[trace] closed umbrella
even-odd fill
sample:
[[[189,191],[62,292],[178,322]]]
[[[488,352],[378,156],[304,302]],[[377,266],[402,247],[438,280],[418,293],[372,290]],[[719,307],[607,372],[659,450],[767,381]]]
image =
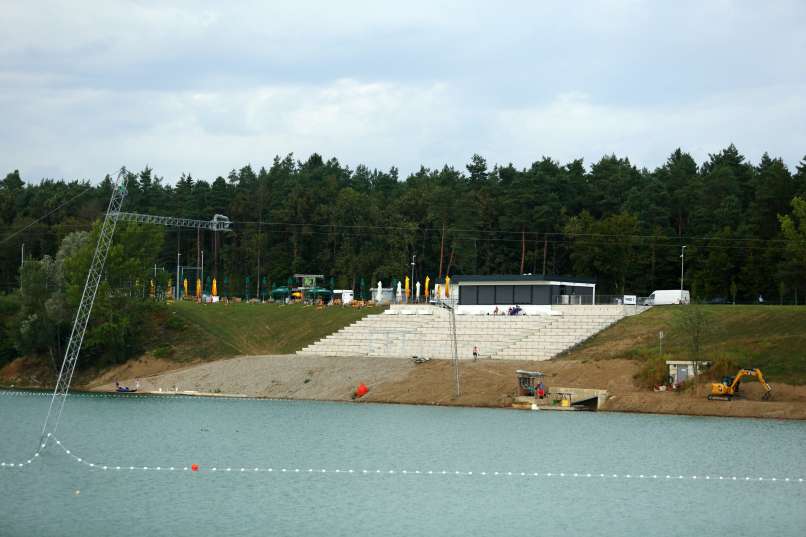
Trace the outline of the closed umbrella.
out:
[[[399,303],[402,299],[402,288],[401,283],[399,280],[397,283],[396,294],[397,300]]]
[[[182,296],[188,296],[188,282],[187,278],[184,278],[183,283],[183,287],[184,295]]]
[[[195,295],[197,299],[201,299],[202,289],[202,283],[200,278],[197,278],[196,283]]]
[[[425,289],[424,294],[427,299],[430,295],[430,277],[426,275],[425,282]]]
[[[217,282],[216,278],[213,278],[212,283],[212,296],[218,296],[217,286]]]
[[[408,302],[411,292],[410,291],[410,281],[409,276],[405,276],[405,296]]]
[[[416,297],[416,301],[419,302],[420,296],[421,285],[419,281],[415,284]]]
[[[376,302],[380,303],[382,298],[382,282],[378,280],[377,289]]]
[[[445,296],[447,299],[450,295],[450,282],[451,280],[449,276],[446,276],[445,281]]]

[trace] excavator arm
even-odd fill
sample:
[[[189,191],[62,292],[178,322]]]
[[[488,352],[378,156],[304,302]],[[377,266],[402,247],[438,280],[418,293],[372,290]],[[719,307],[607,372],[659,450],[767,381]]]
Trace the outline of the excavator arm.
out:
[[[771,396],[772,388],[766,381],[760,369],[756,368],[739,369],[735,377],[732,378],[728,377],[720,383],[711,383],[711,393],[708,397],[709,399],[726,400],[730,400],[737,392],[741,383],[741,379],[748,376],[757,378],[759,382],[765,390],[762,400],[768,400]]]
[[[770,385],[766,381],[760,369],[756,368],[750,369],[741,369],[735,377],[730,387],[730,392],[735,393],[738,389],[740,382],[743,377],[748,376],[757,378],[759,382],[765,390],[765,394],[762,398],[766,400],[770,398],[772,389]]]

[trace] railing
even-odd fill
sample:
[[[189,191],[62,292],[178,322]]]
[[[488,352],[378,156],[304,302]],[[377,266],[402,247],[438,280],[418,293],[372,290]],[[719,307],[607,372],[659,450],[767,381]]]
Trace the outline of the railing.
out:
[[[625,299],[625,295],[606,295],[597,294],[594,301],[594,295],[558,295],[553,297],[552,304],[555,305],[645,305],[647,297],[638,297],[634,295],[626,295],[626,296],[635,298],[634,303],[630,298]]]

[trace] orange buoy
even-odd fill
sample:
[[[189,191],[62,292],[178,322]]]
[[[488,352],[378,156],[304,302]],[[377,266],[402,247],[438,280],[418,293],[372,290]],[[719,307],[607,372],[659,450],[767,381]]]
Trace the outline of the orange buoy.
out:
[[[198,464],[195,464],[195,463],[191,465],[191,469],[193,472],[197,472],[199,469],[199,468]]]
[[[367,394],[369,390],[367,386],[363,383],[360,383],[355,392],[355,398],[359,398]]]

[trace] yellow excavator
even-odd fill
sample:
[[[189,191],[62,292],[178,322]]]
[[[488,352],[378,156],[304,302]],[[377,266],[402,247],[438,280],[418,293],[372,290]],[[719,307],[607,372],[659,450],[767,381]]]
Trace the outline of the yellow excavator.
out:
[[[709,400],[730,400],[738,393],[742,377],[756,377],[765,390],[762,400],[767,400],[771,397],[772,390],[771,386],[767,383],[760,369],[756,368],[739,369],[735,377],[726,376],[719,382],[711,384],[711,394],[707,396]]]

